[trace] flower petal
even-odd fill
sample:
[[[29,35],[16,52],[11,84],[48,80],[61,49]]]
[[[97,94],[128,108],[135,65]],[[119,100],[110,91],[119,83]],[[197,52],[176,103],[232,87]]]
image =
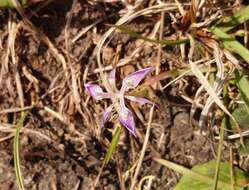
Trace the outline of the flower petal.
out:
[[[116,82],[115,78],[116,74],[116,68],[114,68],[109,74],[107,78],[110,84],[113,89],[116,89]]]
[[[138,86],[138,85],[144,78],[153,68],[154,67],[148,67],[150,68],[146,68],[135,72],[130,74],[123,79],[122,88],[120,88],[124,91],[129,90],[127,89],[132,89]]]
[[[113,105],[112,105],[108,107],[107,107],[104,112],[101,119],[100,124],[100,126],[101,128],[105,126],[104,125],[108,120],[110,117],[113,107]]]
[[[136,137],[135,126],[135,121],[132,113],[125,105],[124,96],[121,95],[120,98],[120,102],[119,119],[121,124],[126,127],[129,131],[130,132]]]
[[[111,96],[110,94],[103,92],[102,88],[100,86],[93,84],[88,84],[90,83],[86,84],[85,83],[85,88],[86,90],[94,99],[99,100],[106,98],[110,98]]]
[[[137,136],[135,130],[135,121],[132,113],[129,109],[125,108],[127,109],[122,109],[120,114],[119,112],[119,120],[122,125],[128,129],[128,131],[132,133],[135,137]]]
[[[141,104],[141,106],[145,104],[149,104],[153,105],[154,103],[151,101],[145,98],[132,96],[126,96],[124,97],[130,100],[130,101],[137,102],[140,106]]]

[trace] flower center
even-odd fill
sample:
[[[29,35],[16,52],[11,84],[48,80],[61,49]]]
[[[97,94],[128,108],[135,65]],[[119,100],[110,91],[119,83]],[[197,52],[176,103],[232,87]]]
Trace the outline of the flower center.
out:
[[[134,83],[132,79],[128,79],[126,82],[127,87],[133,87]]]
[[[95,91],[97,93],[102,93],[103,92],[102,89],[98,88],[96,88]]]
[[[124,120],[128,120],[129,117],[128,112],[124,112],[122,113],[122,117]]]

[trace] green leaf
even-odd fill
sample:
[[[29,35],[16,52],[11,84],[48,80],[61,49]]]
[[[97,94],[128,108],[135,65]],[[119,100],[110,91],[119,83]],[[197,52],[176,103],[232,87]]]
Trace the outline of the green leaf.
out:
[[[105,166],[110,160],[118,144],[120,138],[121,132],[121,128],[122,130],[121,126],[117,126],[116,129],[115,133],[112,140],[109,148],[106,154],[103,162],[103,166]]]
[[[126,26],[122,25],[111,25],[114,27],[120,30],[125,33],[129,34],[132,37],[139,39],[141,39],[148,42],[164,45],[175,45],[187,43],[189,42],[189,39],[170,40],[157,40],[145,37],[130,29]]]
[[[211,27],[210,30],[223,44],[226,49],[239,55],[248,63],[249,63],[249,50],[246,48],[234,38],[221,30],[220,28],[213,26],[215,27]]]
[[[29,112],[30,111],[25,111],[27,112],[22,112],[21,117],[18,122],[17,124],[16,131],[14,139],[13,147],[14,161],[14,165],[17,181],[18,185],[20,190],[24,190],[25,189],[24,186],[22,174],[21,169],[20,163],[19,146],[19,139],[20,131],[24,124],[24,122]]]
[[[238,149],[240,157],[241,156],[248,156],[249,154],[249,139],[248,138],[244,138],[244,144],[245,146],[244,147],[242,146],[241,145],[239,141],[238,139],[237,141]]]
[[[217,27],[224,32],[227,32],[237,26],[245,22],[249,19],[249,6],[245,6],[247,7],[243,8],[239,11],[233,15],[227,18],[226,21],[226,22],[219,23],[219,24],[215,26]]]
[[[214,182],[213,178],[215,174],[216,162],[215,160],[210,161],[210,162],[193,167],[192,170],[186,168],[166,160],[156,158],[154,160],[165,166],[170,168],[182,174],[183,176],[179,182],[174,189],[175,190],[186,190],[186,188],[192,190],[211,190]],[[219,179],[218,183],[217,190],[231,190],[230,173],[230,164],[228,163],[221,162],[220,164]],[[235,189],[240,189],[246,186],[249,182],[249,178],[248,174],[237,168],[234,168]]]
[[[12,1],[14,0],[0,0],[0,9],[1,7],[6,8],[14,8]],[[24,7],[27,3],[28,1],[28,0],[23,0],[19,1]]]
[[[248,129],[249,120],[249,116],[247,108],[248,107],[244,104],[239,104],[237,108],[233,111],[232,115],[234,116],[237,121],[239,125],[242,129]],[[230,119],[231,127],[234,128],[235,126],[234,122]]]
[[[248,115],[249,113],[249,82],[246,75],[243,72],[236,70],[235,73],[236,86],[238,87],[241,97],[244,101],[247,109]]]
[[[247,106],[244,104],[239,104],[237,108],[233,111],[232,115],[234,116],[237,121],[239,125],[243,131],[247,131],[249,128],[248,129],[249,119],[248,109]],[[244,137],[244,142],[245,146],[243,147],[238,139],[236,139],[235,144],[237,144],[238,148],[238,150],[241,156],[249,154],[249,141],[248,137]],[[233,123],[230,118],[230,123],[232,128],[234,129],[235,127],[234,121]]]

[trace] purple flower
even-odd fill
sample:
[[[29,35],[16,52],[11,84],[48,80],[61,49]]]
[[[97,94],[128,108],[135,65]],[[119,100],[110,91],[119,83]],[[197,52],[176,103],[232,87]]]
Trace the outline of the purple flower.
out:
[[[107,108],[106,109],[103,114],[101,119],[100,126],[103,127],[104,125],[108,120],[109,119],[112,112],[113,108],[115,108],[118,114],[120,123],[125,127],[135,136],[136,136],[135,127],[135,120],[132,111],[127,108],[125,104],[125,99],[138,103],[139,105],[148,104],[152,104],[154,103],[142,97],[138,97],[125,95],[125,92],[131,89],[135,89],[144,78],[152,69],[152,67],[150,67],[135,72],[130,74],[124,78],[122,82],[122,86],[120,90],[117,90],[115,77],[116,71],[116,69],[113,69],[109,74],[107,78],[108,82],[109,82],[110,90],[107,91],[109,92],[104,92],[101,87],[95,84],[88,84],[90,83],[85,84],[85,88],[88,93],[96,100],[100,100],[105,99],[107,98],[112,100],[112,105]]]

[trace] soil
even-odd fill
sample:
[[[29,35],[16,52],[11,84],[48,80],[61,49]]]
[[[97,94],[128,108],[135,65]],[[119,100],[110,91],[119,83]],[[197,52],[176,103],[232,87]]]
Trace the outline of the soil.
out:
[[[80,100],[76,103],[70,76],[66,76],[62,64],[55,58],[46,44],[22,25],[16,34],[15,52],[18,64],[16,68],[10,57],[8,65],[8,72],[4,74],[0,84],[0,111],[8,109],[21,107],[15,77],[16,69],[18,70],[24,94],[24,106],[34,105],[23,127],[31,130],[23,130],[20,137],[20,157],[25,189],[34,190],[80,190],[91,189],[101,169],[101,165],[108,148],[113,132],[112,121],[100,130],[96,124],[100,116],[99,111],[107,104],[89,99],[83,88],[84,80],[97,83],[100,75],[92,74],[86,77],[84,75],[87,68],[91,74],[97,67],[94,49],[104,32],[119,19],[119,12],[124,6],[120,3],[99,3],[91,1],[79,1],[73,9],[71,1],[55,1],[38,12],[34,13],[36,6],[27,8],[24,12],[28,15],[35,14],[30,18],[31,22],[50,39],[58,51],[69,63],[69,59],[76,73]],[[160,106],[155,112],[150,140],[138,178],[139,182],[143,177],[151,175],[156,177],[150,189],[172,189],[180,178],[179,174],[154,162],[151,157],[158,156],[190,168],[195,165],[214,159],[218,144],[209,135],[203,136],[196,125],[190,121],[190,112],[191,104],[186,101],[179,95],[182,90],[180,84],[175,84],[163,91],[155,90]],[[131,182],[129,176],[133,165],[138,160],[143,142],[142,138],[133,138],[127,131],[123,129],[120,142],[113,158],[104,169],[97,185],[96,189],[128,189]],[[10,137],[0,141],[0,190],[13,190],[18,189],[16,181],[13,156],[13,132],[5,132],[0,130],[0,138]],[[133,38],[126,34],[119,33],[114,35],[109,44],[104,49],[103,59],[106,65],[111,65],[115,56],[126,57],[139,47],[141,41]],[[119,72],[121,78],[140,67],[146,67],[156,62],[157,56],[157,45],[143,45],[139,55],[133,58],[131,63],[123,67]],[[0,55],[3,63],[6,58],[8,46],[8,19],[11,18],[13,22],[19,23],[21,18],[15,10],[2,9],[0,13],[1,37]],[[175,47],[164,47],[162,54],[162,66],[163,70],[178,68],[182,63],[178,61],[180,50]],[[141,17],[131,22],[130,27],[141,33],[149,34],[161,14],[156,14],[152,17]],[[20,112],[12,111],[6,113],[0,112],[0,126],[8,127],[13,129],[20,116]],[[103,20],[73,43],[73,39],[80,31],[100,18]],[[70,50],[68,55],[65,43],[65,35],[66,21],[71,13],[72,19],[68,31]],[[189,96],[193,97],[199,85],[191,79],[193,83],[188,83],[185,89]],[[144,106],[142,110],[135,106],[140,112],[145,121],[148,121],[150,106]],[[147,126],[137,119],[137,131],[144,136]],[[35,78],[38,82],[30,81],[24,70]],[[172,26],[166,25],[169,31],[167,35],[174,32]],[[48,111],[47,108],[59,113],[59,116]],[[172,18],[167,14],[165,23]],[[120,182],[120,172],[123,176],[123,183]],[[45,135],[51,140],[47,139],[41,135]],[[88,105],[88,111],[84,105]],[[227,159],[225,155],[223,159]]]

